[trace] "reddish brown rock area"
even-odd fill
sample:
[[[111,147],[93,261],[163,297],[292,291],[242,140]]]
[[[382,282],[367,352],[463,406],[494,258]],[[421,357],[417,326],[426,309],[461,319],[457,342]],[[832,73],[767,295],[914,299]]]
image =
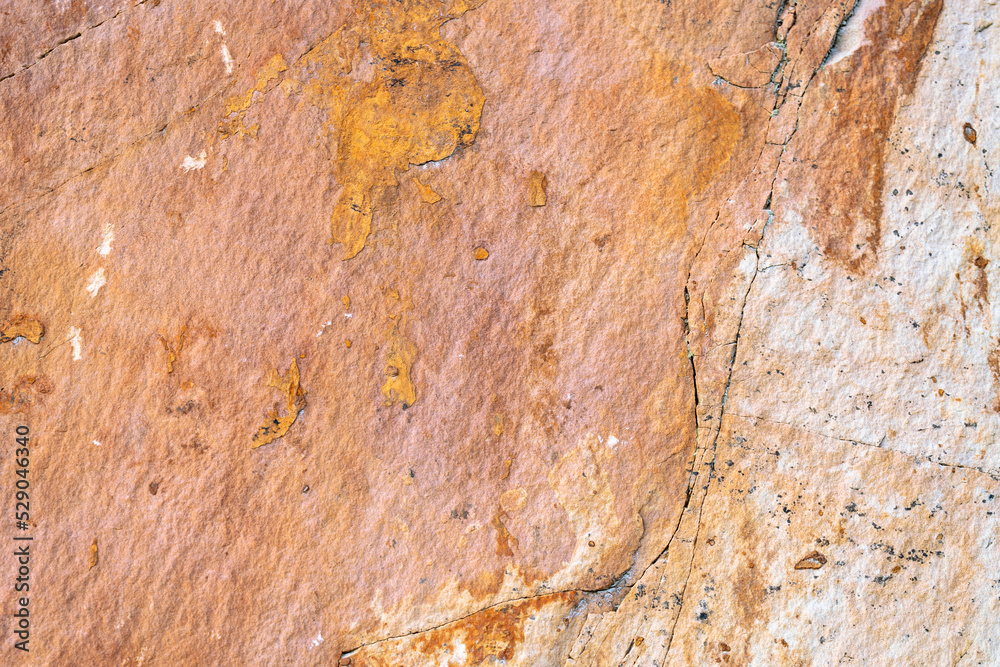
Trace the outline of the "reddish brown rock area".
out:
[[[333,2],[12,2],[0,15],[0,492],[7,544],[30,543],[30,591],[18,593],[15,557],[0,568],[0,612],[31,610],[27,630],[1,635],[4,665],[616,665],[998,664],[998,517],[1000,513],[1000,335],[994,322],[997,116],[1000,58],[992,6],[963,0],[691,0],[521,4],[492,0],[364,0]]]

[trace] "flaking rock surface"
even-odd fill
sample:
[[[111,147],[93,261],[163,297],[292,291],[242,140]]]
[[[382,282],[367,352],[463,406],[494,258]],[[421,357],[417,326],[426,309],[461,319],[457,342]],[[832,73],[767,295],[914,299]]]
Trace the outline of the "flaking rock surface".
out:
[[[420,0],[40,3],[15,0],[0,11],[0,505],[3,540],[32,535],[30,653],[3,636],[4,662],[46,665],[665,665],[1000,664],[1000,331],[996,236],[1000,9],[990,0],[611,1]],[[16,428],[30,429],[30,525],[15,528]],[[19,602],[9,591],[0,607],[8,619]],[[17,563],[6,558],[0,576],[13,582]]]

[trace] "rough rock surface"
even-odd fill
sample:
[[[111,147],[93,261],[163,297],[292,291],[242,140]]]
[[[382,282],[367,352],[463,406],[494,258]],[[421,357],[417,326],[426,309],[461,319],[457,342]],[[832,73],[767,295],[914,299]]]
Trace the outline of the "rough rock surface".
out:
[[[997,120],[1000,115],[1000,9],[991,0],[696,0],[515,3],[495,0],[29,2],[14,0],[0,10],[0,485],[2,539],[31,535],[30,653],[16,650],[12,623],[3,636],[5,661],[50,665],[660,665],[1000,664],[1000,333],[993,331],[997,284]],[[17,428],[30,430],[30,522],[15,525]],[[13,556],[0,569],[4,617],[18,610]]]

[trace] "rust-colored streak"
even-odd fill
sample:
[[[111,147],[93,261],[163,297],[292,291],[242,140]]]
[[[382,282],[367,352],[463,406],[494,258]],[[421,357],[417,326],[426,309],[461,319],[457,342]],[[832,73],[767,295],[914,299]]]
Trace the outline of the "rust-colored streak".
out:
[[[513,549],[519,547],[519,543],[516,537],[511,534],[504,523],[502,519],[510,519],[506,512],[500,509],[496,515],[492,518],[492,524],[497,532],[497,541],[496,552],[498,556],[509,558],[513,558],[514,554]]]
[[[972,263],[976,267],[977,271],[976,275],[973,281],[975,288],[974,297],[980,303],[981,307],[987,305],[989,300],[989,283],[987,274],[985,270],[990,261],[979,255]]]
[[[755,567],[752,555],[748,556],[745,552],[741,552],[738,558],[739,565],[732,589],[738,617],[735,627],[750,628],[761,622],[765,615],[763,610],[766,588],[760,568]],[[745,517],[740,524],[740,544],[758,544],[760,539],[759,529],[755,522]],[[748,634],[740,638],[742,645],[737,647],[737,654],[748,664],[753,663],[754,651],[751,636]]]
[[[825,254],[851,272],[862,273],[875,260],[883,211],[882,198],[885,182],[884,167],[887,138],[895,120],[899,101],[913,91],[923,57],[930,43],[942,6],[942,0],[907,1],[891,0],[865,20],[865,43],[848,57],[818,73],[811,87],[818,97],[809,115],[800,121],[800,132],[813,154],[799,154],[797,167],[789,178],[789,192],[801,194],[796,198],[802,202],[802,214]]]
[[[989,281],[986,269],[990,261],[981,255],[984,249],[982,241],[975,239],[967,239],[963,261],[955,275],[958,285],[957,295],[959,302],[959,309],[966,336],[972,336],[972,329],[970,325],[970,308],[975,306],[981,315],[988,315],[990,305],[989,300]]]
[[[0,327],[0,343],[4,343],[12,341],[19,337],[23,337],[30,342],[36,344],[40,342],[44,334],[44,327],[41,322],[36,319],[28,317],[24,315],[20,315],[9,320]]]
[[[994,412],[1000,413],[1000,350],[994,348],[987,353],[987,360],[993,380],[993,384],[996,395],[991,406]]]
[[[271,370],[267,379],[268,386],[273,387],[281,391],[286,396],[286,413],[283,417],[279,417],[277,407],[268,413],[268,417],[253,436],[251,447],[253,449],[266,445],[283,436],[297,419],[298,415],[306,406],[305,393],[299,383],[301,378],[294,357],[289,370],[284,376],[279,376],[277,369]]]
[[[454,655],[456,645],[464,645],[467,665],[479,665],[488,660],[501,664],[514,658],[517,647],[524,639],[524,624],[526,619],[546,606],[552,604],[570,605],[579,600],[581,593],[570,591],[537,597],[484,610],[459,621],[425,633],[415,640],[414,649],[428,656]]]

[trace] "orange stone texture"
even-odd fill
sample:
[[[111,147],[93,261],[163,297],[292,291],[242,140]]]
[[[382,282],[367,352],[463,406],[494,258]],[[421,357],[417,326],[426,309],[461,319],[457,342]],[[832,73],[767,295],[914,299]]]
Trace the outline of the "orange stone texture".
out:
[[[0,8],[0,507],[1,664],[52,665],[650,666],[721,665],[1000,665],[1000,292],[1000,155],[1000,9],[988,0],[542,0],[340,0],[193,2],[186,0],[10,0]],[[30,592],[16,592],[16,547],[30,542]],[[30,639],[19,647],[15,612],[30,609]]]

